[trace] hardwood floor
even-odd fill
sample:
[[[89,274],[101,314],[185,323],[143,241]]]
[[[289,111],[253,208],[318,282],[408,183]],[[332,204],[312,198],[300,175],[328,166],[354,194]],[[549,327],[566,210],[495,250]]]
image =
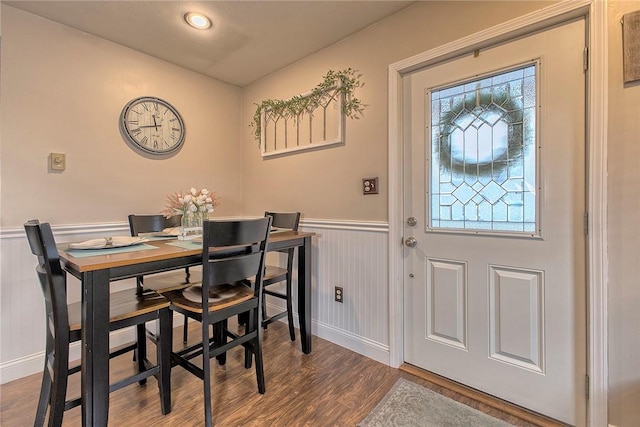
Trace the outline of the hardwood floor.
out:
[[[403,370],[391,368],[317,337],[313,337],[313,352],[307,356],[301,352],[299,341],[289,341],[287,325],[276,321],[264,334],[263,346],[267,392],[263,395],[258,394],[254,369],[244,370],[242,349],[237,348],[229,352],[226,366],[219,366],[214,359],[212,395],[214,424],[220,426],[352,426],[356,426],[376,405],[399,378],[403,377],[517,426],[549,425],[529,422]],[[203,424],[202,383],[199,379],[176,366],[172,372],[172,412],[164,417],[161,413],[159,397],[155,379],[150,379],[146,386],[133,385],[110,394],[110,426],[199,426]],[[41,377],[39,373],[0,386],[0,425],[16,427],[33,425]],[[111,360],[111,374],[114,379],[129,373],[134,369],[130,354]],[[65,413],[63,426],[79,426],[81,409],[77,407]],[[70,378],[68,396],[77,396],[79,389],[79,374]],[[174,349],[181,345],[181,326],[174,330]],[[190,339],[197,338],[199,331],[197,323],[191,323],[189,335]]]

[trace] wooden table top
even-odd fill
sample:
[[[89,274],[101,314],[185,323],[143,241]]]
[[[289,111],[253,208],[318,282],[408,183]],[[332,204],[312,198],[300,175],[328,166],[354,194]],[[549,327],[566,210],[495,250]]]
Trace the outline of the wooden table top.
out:
[[[79,272],[94,271],[137,264],[183,257],[202,254],[202,248],[192,249],[187,249],[180,247],[166,244],[180,241],[175,239],[164,240],[146,241],[145,244],[156,247],[156,249],[148,249],[144,250],[92,256],[78,258],[70,254],[66,250],[69,244],[63,244],[58,247],[60,257],[67,267]],[[273,233],[269,237],[269,244],[284,242],[291,240],[313,236],[315,233],[310,232],[290,231]]]

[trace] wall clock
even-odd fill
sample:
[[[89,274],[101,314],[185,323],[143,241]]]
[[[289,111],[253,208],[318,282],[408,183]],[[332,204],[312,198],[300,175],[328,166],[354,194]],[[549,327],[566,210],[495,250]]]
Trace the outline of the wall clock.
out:
[[[153,155],[164,155],[176,152],[184,144],[185,130],[183,119],[175,107],[160,98],[144,96],[133,99],[126,104],[120,115],[120,129],[125,140],[136,148]]]

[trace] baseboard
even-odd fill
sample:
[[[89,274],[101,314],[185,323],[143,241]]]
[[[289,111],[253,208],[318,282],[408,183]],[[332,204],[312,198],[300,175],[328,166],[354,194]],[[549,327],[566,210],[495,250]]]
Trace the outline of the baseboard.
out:
[[[314,320],[312,323],[312,334],[333,343],[387,365],[390,363],[388,346],[362,337]]]
[[[387,346],[350,333],[313,319],[312,324],[312,334],[318,337],[326,340],[389,366],[389,347]],[[267,302],[267,310],[272,313],[283,310],[283,307]],[[299,321],[298,314],[294,312],[294,326],[299,329],[300,325]],[[280,322],[287,323],[287,318],[279,319]]]
[[[375,342],[323,323],[313,320],[312,325],[312,334],[389,366],[389,350],[388,346]],[[0,384],[4,384],[42,371],[44,362],[44,351],[42,351],[0,364]],[[127,328],[110,333],[110,347],[116,347],[132,341],[135,337],[133,328]],[[70,361],[80,360],[80,341],[70,345]],[[174,327],[182,325],[185,317],[175,312],[173,321]],[[295,327],[299,328],[299,320],[296,312],[294,318]],[[269,304],[270,309],[276,310],[281,307]],[[148,327],[152,332],[155,326],[152,322]],[[287,319],[281,319],[285,324]]]
[[[4,384],[30,375],[42,372],[44,364],[44,351],[29,355],[0,364],[0,384]],[[133,327],[119,330],[111,333],[109,339],[111,349],[130,342],[135,339],[135,332]],[[69,359],[71,363],[80,359],[80,342],[75,342],[70,345],[70,350]],[[174,313],[173,323],[175,327],[183,324],[184,317],[178,313]],[[155,322],[148,323],[148,330],[155,331]]]

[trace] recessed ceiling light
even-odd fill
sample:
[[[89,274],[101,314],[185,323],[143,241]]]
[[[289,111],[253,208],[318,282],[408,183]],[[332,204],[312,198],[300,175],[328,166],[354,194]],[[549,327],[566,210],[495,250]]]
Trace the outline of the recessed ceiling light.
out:
[[[189,12],[184,15],[184,19],[188,24],[197,29],[208,29],[212,27],[212,21],[206,16],[200,13],[193,12]]]

